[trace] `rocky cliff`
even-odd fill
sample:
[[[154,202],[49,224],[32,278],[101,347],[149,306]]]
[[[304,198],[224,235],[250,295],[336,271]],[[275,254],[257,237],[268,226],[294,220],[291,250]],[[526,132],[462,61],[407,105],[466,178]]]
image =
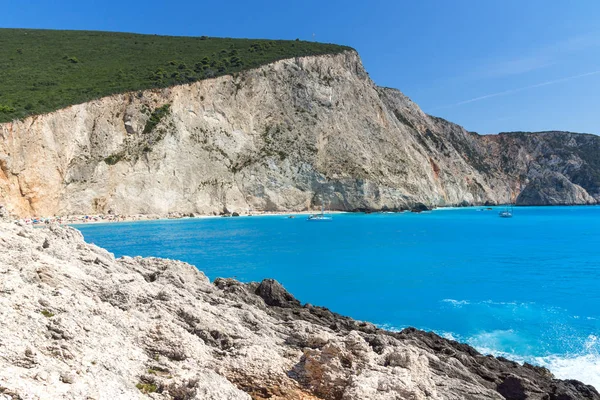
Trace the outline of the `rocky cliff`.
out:
[[[517,204],[524,205],[594,204],[600,202],[600,136],[565,132],[547,132],[531,133],[515,132],[496,135],[482,136],[490,166],[503,171],[523,184],[523,188],[516,199]]]
[[[356,52],[349,51],[339,54],[282,60],[253,70],[166,89],[114,95],[47,114],[0,125],[0,201],[13,215],[54,215],[115,212],[121,214],[214,213],[255,210],[305,210],[324,203],[337,210],[402,209],[421,203],[434,206],[516,202],[520,204],[588,204],[600,201],[600,137],[567,133],[509,134],[482,137],[444,120],[430,116],[397,90],[377,87],[367,75]]]
[[[301,304],[274,280],[245,284],[229,279],[217,279],[213,284],[193,266],[177,261],[149,258],[115,258],[107,251],[86,243],[76,229],[56,226],[39,229],[0,222],[0,395],[0,399],[129,399],[142,398],[165,399],[324,399],[328,400],[411,399],[600,399],[596,389],[576,381],[555,380],[549,370],[480,354],[471,347],[414,329],[393,333],[333,313],[324,308]]]

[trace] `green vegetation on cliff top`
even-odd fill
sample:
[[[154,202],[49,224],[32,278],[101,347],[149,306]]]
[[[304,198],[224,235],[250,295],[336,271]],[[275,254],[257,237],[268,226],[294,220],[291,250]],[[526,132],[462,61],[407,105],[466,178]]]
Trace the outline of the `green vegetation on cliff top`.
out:
[[[232,74],[290,57],[340,53],[351,48],[343,46],[302,41],[236,39],[201,37],[178,37],[105,32],[14,29],[0,29],[0,123],[53,111],[71,105],[81,103],[112,94],[177,85],[222,75]]]

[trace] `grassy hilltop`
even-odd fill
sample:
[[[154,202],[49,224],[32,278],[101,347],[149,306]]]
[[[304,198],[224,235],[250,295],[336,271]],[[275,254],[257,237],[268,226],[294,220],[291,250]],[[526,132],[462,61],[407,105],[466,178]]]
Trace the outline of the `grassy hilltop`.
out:
[[[31,115],[44,113],[112,94],[145,89],[165,87],[238,72],[290,57],[340,53],[351,48],[343,46],[302,41],[235,39],[203,37],[180,37],[85,31],[65,31],[18,29],[0,29],[0,122],[5,122]]]

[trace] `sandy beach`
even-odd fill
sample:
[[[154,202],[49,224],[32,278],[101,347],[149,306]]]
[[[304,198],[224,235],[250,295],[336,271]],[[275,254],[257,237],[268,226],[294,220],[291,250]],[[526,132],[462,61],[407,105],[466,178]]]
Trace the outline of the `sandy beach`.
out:
[[[176,219],[199,218],[250,217],[273,216],[306,216],[321,212],[318,210],[312,211],[259,211],[243,214],[234,213],[218,215],[207,215],[192,213],[187,214],[181,213],[170,213],[165,215],[157,214],[134,214],[130,215],[112,214],[98,214],[76,215],[57,216],[41,217],[28,217],[14,220],[14,222],[19,222],[28,225],[44,225],[51,224],[72,225],[102,223],[112,223]],[[344,213],[343,211],[329,211],[325,214],[335,214]]]

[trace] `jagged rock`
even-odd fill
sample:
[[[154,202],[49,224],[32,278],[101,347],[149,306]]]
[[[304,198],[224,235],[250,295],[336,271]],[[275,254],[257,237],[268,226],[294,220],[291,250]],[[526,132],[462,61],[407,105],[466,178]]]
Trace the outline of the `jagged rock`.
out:
[[[529,399],[600,400],[600,396],[594,388],[576,381],[555,379],[547,369],[480,354],[471,347],[414,329],[391,333],[370,324],[338,315],[324,308],[302,304],[274,280],[244,284],[231,279],[216,279],[213,285],[196,267],[178,261],[136,257],[115,258],[105,250],[84,242],[82,235],[73,228],[53,226],[37,229],[14,224],[0,223],[0,264],[3,270],[0,290],[0,398],[15,399],[144,399],[286,399],[293,400],[484,399],[525,398]],[[46,237],[52,246],[45,249],[40,245]]]
[[[546,172],[534,178],[533,178],[519,195],[516,201],[516,205],[532,206],[532,205],[591,204],[595,204],[596,200],[592,197],[580,186],[569,181],[564,175],[557,172]]]
[[[255,293],[263,299],[267,305],[271,306],[286,307],[300,306],[300,302],[291,295],[290,293],[286,291],[280,283],[272,279],[264,279],[256,289]]]

